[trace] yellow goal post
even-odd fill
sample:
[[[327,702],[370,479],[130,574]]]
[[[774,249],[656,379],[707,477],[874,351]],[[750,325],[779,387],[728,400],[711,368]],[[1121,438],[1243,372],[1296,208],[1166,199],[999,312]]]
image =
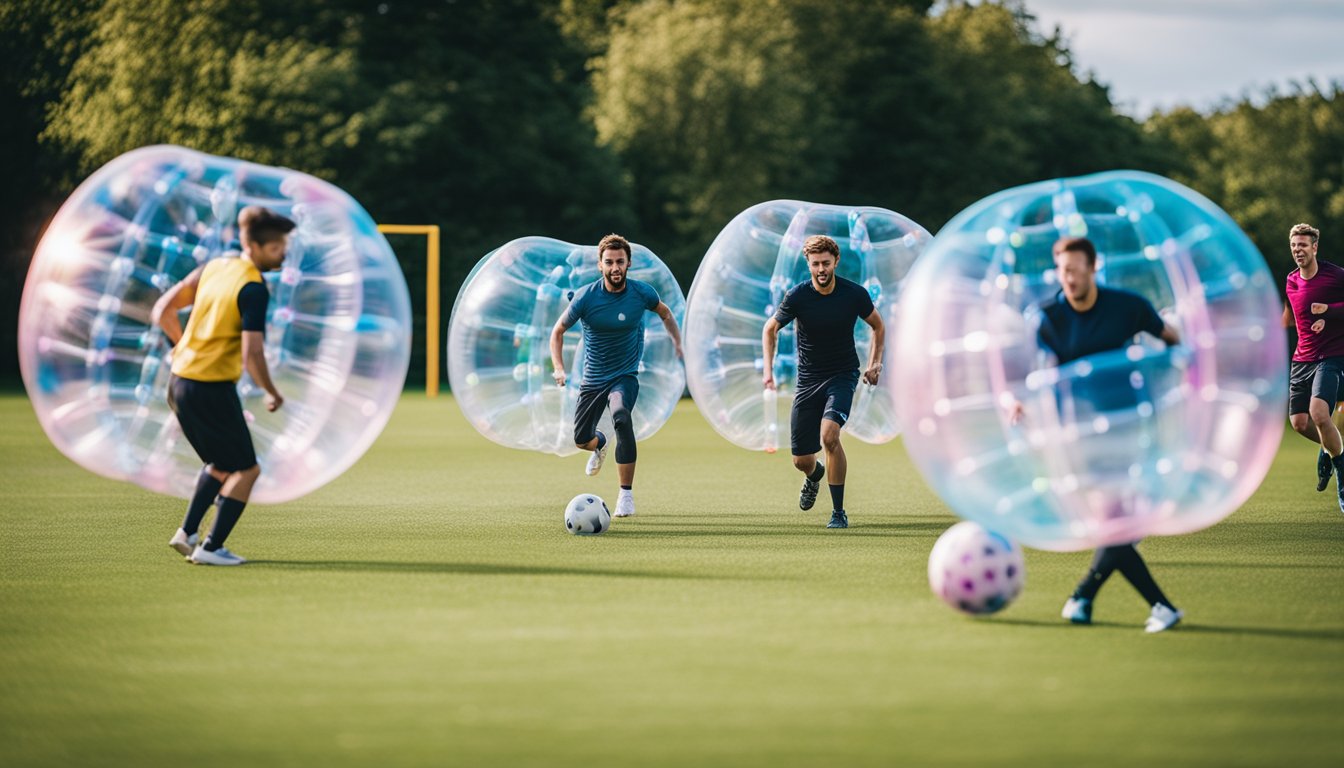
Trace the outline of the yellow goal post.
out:
[[[426,342],[426,377],[425,386],[426,396],[432,398],[437,396],[439,388],[439,333],[440,311],[440,227],[436,225],[379,224],[377,228],[382,234],[407,235],[422,235],[426,237]]]

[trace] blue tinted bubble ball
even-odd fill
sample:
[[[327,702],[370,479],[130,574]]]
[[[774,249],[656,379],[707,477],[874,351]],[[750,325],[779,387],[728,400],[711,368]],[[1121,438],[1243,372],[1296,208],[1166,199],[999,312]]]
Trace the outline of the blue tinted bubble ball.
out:
[[[447,341],[448,372],[453,395],[468,422],[484,436],[504,446],[565,456],[578,452],[574,442],[574,416],[584,365],[581,324],[576,323],[564,335],[564,356],[569,366],[565,388],[554,382],[549,343],[552,328],[578,289],[599,279],[596,245],[578,245],[544,237],[526,237],[507,243],[481,259],[463,283],[453,306]],[[631,416],[637,441],[648,438],[666,422],[685,389],[684,370],[664,325],[655,313],[644,313],[644,350],[639,372],[639,395]],[[686,311],[681,289],[664,263],[650,250],[632,242],[632,263],[627,277],[650,284],[680,323]],[[615,435],[608,409],[598,427],[610,438]]]
[[[169,371],[167,343],[149,318],[152,306],[167,289],[208,260],[238,249],[236,219],[241,207],[260,204],[296,220],[283,269],[264,276],[270,293],[265,350],[271,374],[286,403],[275,413],[265,411],[262,391],[244,374],[238,388],[262,472],[253,499],[275,503],[301,496],[329,482],[356,461],[382,431],[400,394],[408,366],[411,322],[408,287],[392,251],[365,210],[342,190],[306,174],[168,146],[153,146],[119,156],[87,179],[60,209],[38,247],[28,275],[20,310],[19,355],[25,386],[45,432],[60,451],[86,469],[166,494],[190,497],[201,465],[166,402]]]
[[[865,287],[891,335],[900,283],[930,239],[929,233],[911,219],[882,208],[826,205],[790,200],[778,200],[755,205],[736,216],[718,235],[701,263],[690,291],[684,336],[688,387],[702,415],[724,438],[744,448],[771,452],[788,443],[789,410],[794,396],[798,363],[795,324],[781,329],[773,369],[776,391],[764,390],[762,329],[790,288],[811,279],[801,248],[810,235],[827,235],[836,241],[842,251],[836,274]],[[899,434],[900,425],[889,397],[889,369],[876,387],[859,383],[845,430],[868,443],[884,443]],[[861,368],[866,361],[873,336],[867,324],[859,320],[854,329]]]
[[[1260,484],[1273,460],[1282,435],[1288,375],[1280,293],[1260,253],[1226,213],[1196,192],[1165,178],[1139,172],[1120,171],[1038,183],[1003,191],[971,206],[948,223],[907,278],[890,358],[895,377],[893,400],[907,426],[903,443],[928,482],[958,514],[1029,546],[1053,550],[1074,550],[1136,541],[1144,536],[1190,532],[1214,524],[1240,506]],[[1144,333],[1119,350],[1084,357],[1061,366],[1037,341],[1038,304],[1059,293],[1051,246],[1063,236],[1086,236],[1098,248],[1098,284],[1133,291],[1148,299],[1183,338],[1173,349]],[[1020,403],[1025,416],[1013,424],[1013,403]]]

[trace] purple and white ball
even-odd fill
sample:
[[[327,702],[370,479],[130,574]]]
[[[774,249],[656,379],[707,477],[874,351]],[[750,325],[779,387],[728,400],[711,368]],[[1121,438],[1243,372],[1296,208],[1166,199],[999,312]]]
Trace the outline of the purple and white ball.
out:
[[[970,521],[963,521],[951,527],[939,537],[931,552],[929,562],[929,581],[933,593],[955,609],[973,615],[994,613],[1004,608],[1020,594],[1025,582],[1023,550],[1013,542]]]

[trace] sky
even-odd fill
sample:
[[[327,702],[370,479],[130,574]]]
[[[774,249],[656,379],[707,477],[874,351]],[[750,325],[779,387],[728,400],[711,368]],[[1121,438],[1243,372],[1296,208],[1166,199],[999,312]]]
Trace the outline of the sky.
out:
[[[1047,34],[1058,24],[1071,46],[1077,71],[1109,86],[1112,100],[1120,111],[1142,119],[1155,110],[1185,104],[1208,113],[1225,100],[1235,100],[1244,94],[1256,96],[1271,84],[1286,92],[1291,81],[1314,77],[1323,90],[1332,79],[1344,87],[1344,0],[1025,0],[1026,9],[1038,18],[1039,29]]]

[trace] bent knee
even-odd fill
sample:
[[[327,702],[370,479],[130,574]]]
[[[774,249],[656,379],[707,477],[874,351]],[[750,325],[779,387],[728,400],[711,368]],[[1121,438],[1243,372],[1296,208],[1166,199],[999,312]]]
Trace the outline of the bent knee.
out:
[[[821,436],[822,445],[826,451],[833,452],[839,448],[841,444],[841,438],[839,426],[829,429],[823,429]]]

